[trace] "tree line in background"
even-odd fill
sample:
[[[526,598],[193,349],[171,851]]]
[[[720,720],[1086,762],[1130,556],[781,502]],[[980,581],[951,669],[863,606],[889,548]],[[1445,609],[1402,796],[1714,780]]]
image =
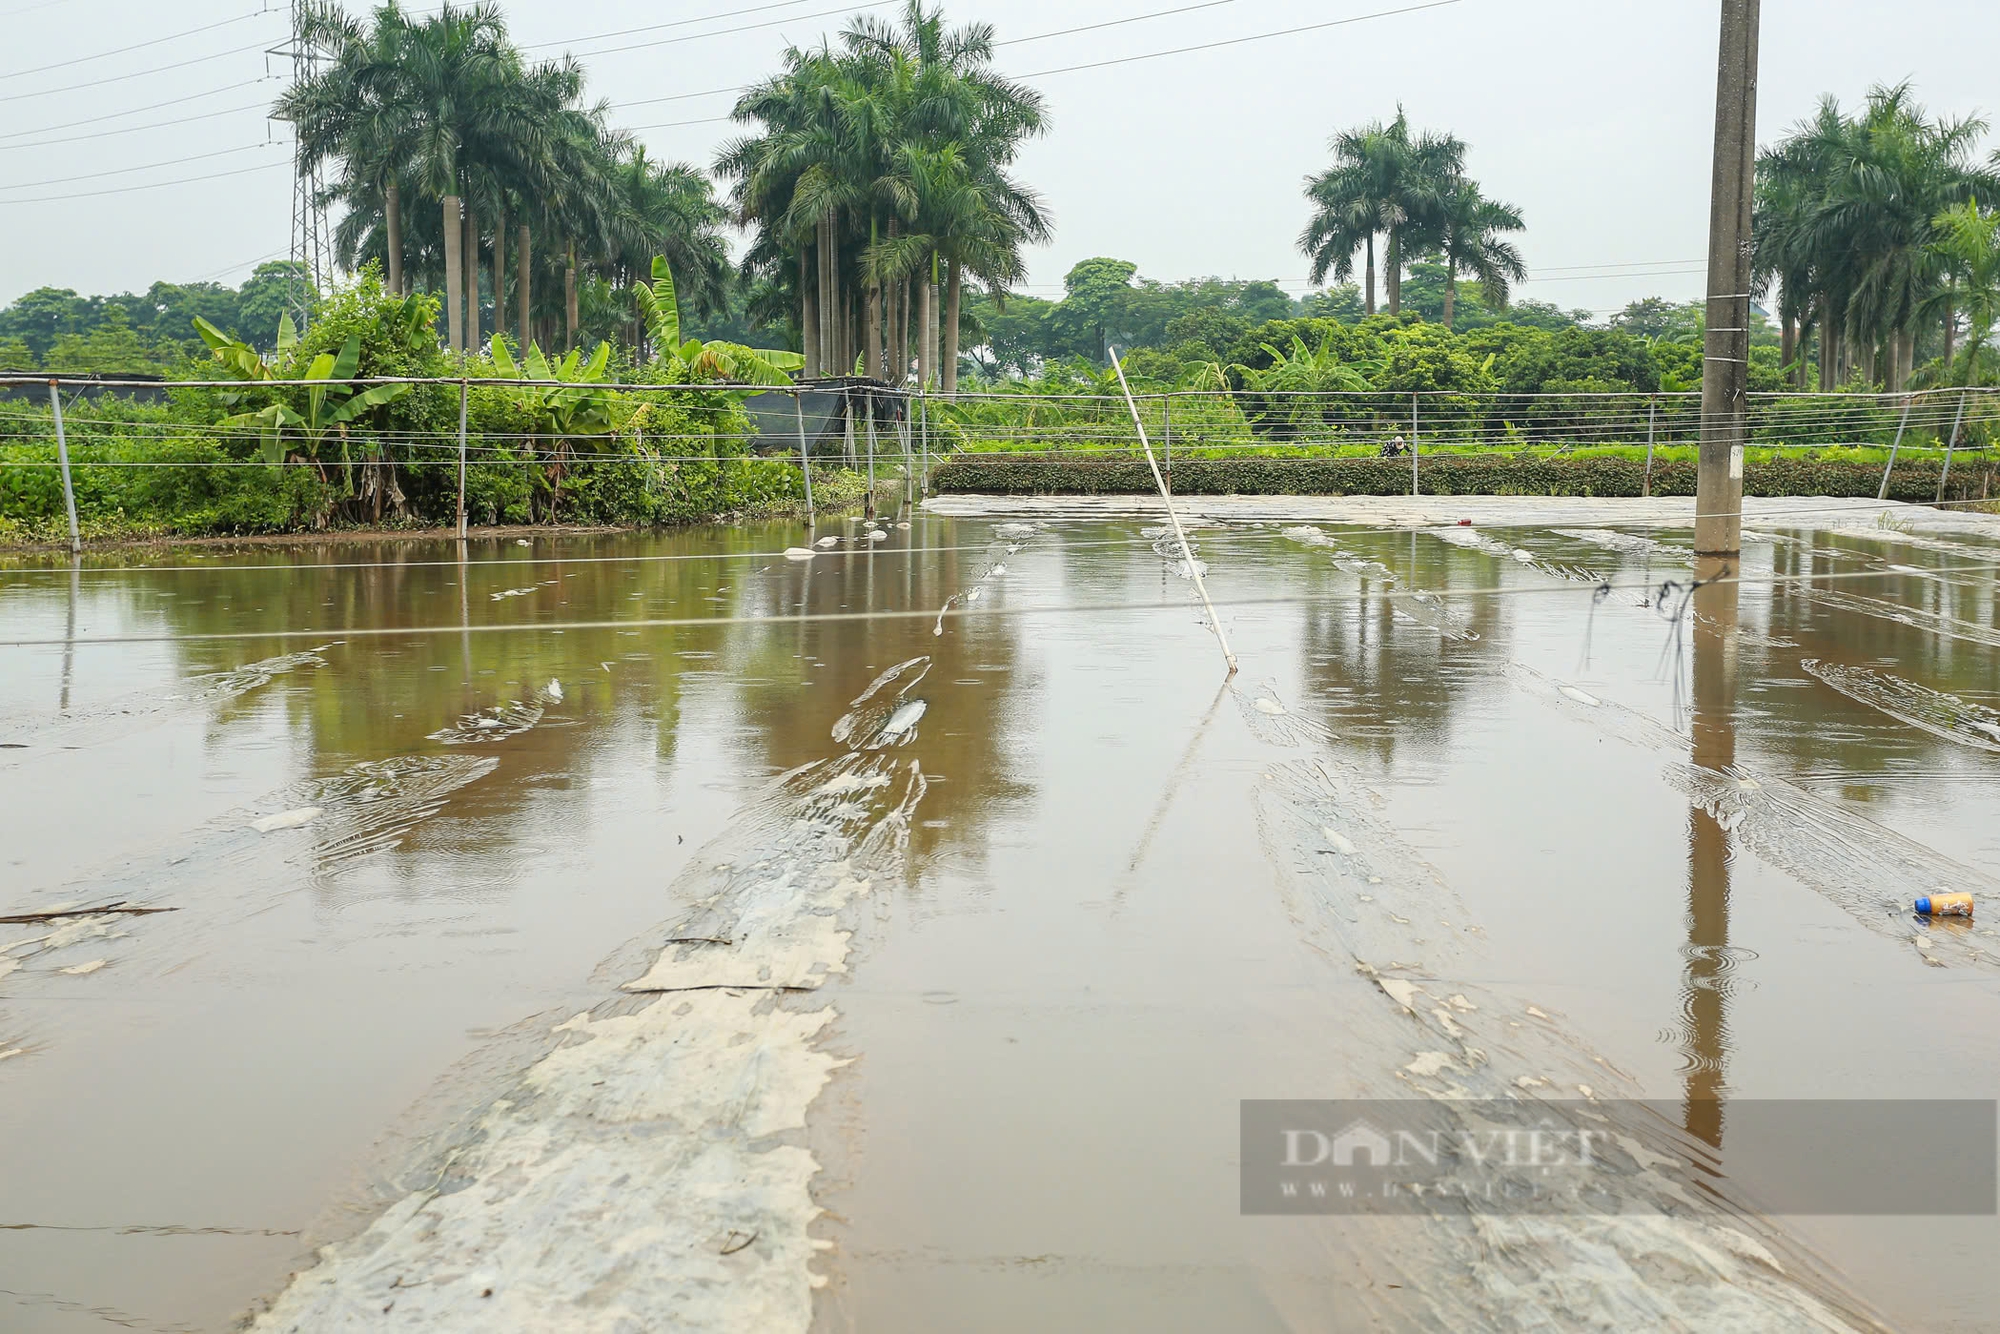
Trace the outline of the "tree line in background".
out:
[[[1296,299],[1271,281],[1141,279],[1132,262],[1100,256],[1073,266],[1058,300],[1018,293],[1026,248],[1050,237],[1049,211],[1012,170],[1023,143],[1049,129],[1040,96],[995,71],[990,25],[951,26],[919,0],[906,0],[893,23],[863,14],[817,45],[788,48],[778,73],[741,95],[732,113],[747,131],[720,151],[712,171],[654,160],[590,101],[576,60],[529,61],[490,2],[416,15],[391,2],[358,19],[322,0],[305,23],[320,71],[282,94],[274,114],[296,125],[308,166],[327,171],[338,261],[351,272],[373,262],[391,296],[434,295],[444,350],[479,355],[495,333],[517,350],[616,344],[619,364],[657,359],[646,281],[655,255],[670,263],[689,332],[739,345],[756,340],[799,351],[808,377],[858,373],[955,392],[962,373],[986,385],[1072,375],[1076,359],[1103,368],[1111,346],[1149,353],[1150,380],[1246,384],[1274,359],[1329,358],[1332,328],[1421,321],[1461,339],[1504,324],[1553,339],[1586,328],[1646,341],[1661,372],[1638,383],[1609,365],[1582,377],[1650,389],[1685,381],[1682,350],[1702,337],[1700,303],[1638,302],[1601,324],[1589,313],[1511,297],[1527,273],[1515,240],[1525,220],[1467,174],[1468,145],[1454,134],[1413,129],[1405,113],[1333,135],[1327,167],[1305,179],[1306,223],[1298,238],[1318,289]],[[1991,382],[2000,376],[1992,335],[2000,309],[2000,160],[1978,161],[1983,120],[1933,120],[1904,86],[1876,89],[1853,115],[1830,100],[1759,159],[1756,231],[1758,292],[1775,310],[1775,328],[1758,327],[1759,383],[1774,356],[1780,385],[1857,389]],[[302,291],[297,265],[264,264],[240,290],[205,282],[100,298],[45,287],[0,310],[0,367],[174,372],[208,351],[192,334],[193,316],[268,351],[287,295]],[[1326,381],[1373,382],[1367,359]],[[729,227],[747,236],[741,263],[729,262]]]
[[[1812,361],[1822,391],[1850,382],[1897,391],[1912,384],[1986,384],[1994,379],[1992,333],[2000,302],[2000,151],[1982,165],[1975,154],[1988,125],[1981,118],[1931,119],[1906,84],[1873,89],[1858,114],[1845,113],[1830,95],[1815,114],[1758,156],[1752,263],[1759,295],[1776,290],[1784,357],[1794,383],[1805,386]]]

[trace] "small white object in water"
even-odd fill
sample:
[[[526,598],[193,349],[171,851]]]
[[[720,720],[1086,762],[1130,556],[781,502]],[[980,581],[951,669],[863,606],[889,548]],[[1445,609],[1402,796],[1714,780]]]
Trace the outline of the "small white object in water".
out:
[[[885,531],[877,530],[872,530],[867,535],[868,540],[872,542],[878,542],[887,540],[888,535]]]
[[[837,546],[841,540],[838,536],[829,536],[819,540],[814,545],[822,549],[827,549]]]
[[[1273,716],[1283,716],[1287,712],[1284,707],[1275,701],[1264,697],[1258,697],[1254,702],[1255,707],[1261,712]]]
[[[1343,835],[1329,827],[1322,827],[1322,834],[1329,842],[1334,850],[1345,856],[1351,857],[1356,855],[1357,850],[1354,844]]]
[[[303,826],[318,818],[323,812],[319,807],[304,807],[266,816],[253,821],[250,827],[261,834]]]
[[[921,698],[907,701],[894,710],[883,724],[878,735],[883,739],[898,737],[908,732],[921,718],[927,710],[927,702]]]
[[[911,528],[911,524],[907,522],[901,522],[896,525],[897,529],[906,531]]]
[[[1002,564],[993,567],[989,572],[988,577],[994,577],[1001,576],[1007,573],[1006,565]]]
[[[1593,707],[1601,707],[1601,700],[1583,691],[1568,685],[1561,685],[1557,688],[1565,696],[1579,703]]]
[[[106,966],[106,960],[98,959],[57,970],[62,974],[74,976],[86,975],[94,972]]]
[[[790,547],[783,552],[784,557],[791,560],[800,561],[812,559],[816,553],[809,548]]]
[[[1512,553],[1515,560],[1522,563],[1532,563],[1535,558],[1533,554],[1523,549],[1514,549]]]
[[[532,545],[530,541],[526,539],[516,539],[515,546],[528,547]]]
[[[545,693],[549,699],[555,702],[561,702],[564,697],[563,690],[559,679],[552,678],[548,683],[545,689]]]

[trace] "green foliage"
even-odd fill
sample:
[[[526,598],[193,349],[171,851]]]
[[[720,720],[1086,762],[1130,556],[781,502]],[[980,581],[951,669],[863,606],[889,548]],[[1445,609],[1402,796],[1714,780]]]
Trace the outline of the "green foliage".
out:
[[[784,386],[792,382],[791,373],[803,369],[806,360],[801,354],[782,349],[758,349],[720,340],[681,339],[682,324],[671,267],[665,258],[656,256],[652,262],[653,284],[635,283],[633,294],[656,351],[656,371],[666,383]]]
[[[1646,478],[1643,457],[1536,457],[1490,454],[1477,456],[1441,456],[1420,460],[1420,487],[1425,495],[1551,495],[1637,497]],[[1173,467],[1173,490],[1183,494],[1408,495],[1412,484],[1408,459],[1346,458],[1305,459],[1177,457]],[[1144,460],[1070,461],[991,460],[975,454],[953,457],[933,471],[933,483],[940,492],[1036,494],[1149,494],[1156,489]],[[1784,458],[1745,465],[1746,495],[1874,497],[1881,480],[1881,465],[1812,458]],[[1891,499],[1927,502],[1936,494],[1941,463],[1926,460],[1899,465],[1891,480]],[[1692,457],[1655,461],[1650,483],[1653,495],[1694,496],[1697,465]],[[2000,484],[2000,466],[1989,460],[1974,466],[1961,459],[1951,473],[1949,496],[1976,499]]]

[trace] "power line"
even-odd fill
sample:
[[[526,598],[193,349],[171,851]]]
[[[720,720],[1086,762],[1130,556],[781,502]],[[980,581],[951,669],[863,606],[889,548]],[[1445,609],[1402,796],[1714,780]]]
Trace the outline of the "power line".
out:
[[[585,43],[692,25],[698,23],[785,8],[792,8],[811,0],[779,0],[779,2],[645,26],[547,42],[528,44],[523,49],[532,50],[565,45],[572,42]]]
[[[1269,32],[1219,40],[1166,50],[1027,73],[1016,77],[1028,79],[1066,73],[1084,71],[1184,54],[1228,47],[1281,37],[1319,31],[1384,18],[1455,6],[1465,0],[1431,0],[1425,3]]]
[[[246,145],[157,162],[87,173],[69,177],[0,185],[0,190],[27,189],[128,174],[134,172],[204,160],[243,152],[279,146],[268,141]],[[14,201],[0,200],[1,203]]]
[[[1203,2],[1172,9],[1162,10],[1055,31],[1027,36],[994,43],[995,48],[1013,46],[1051,38],[1093,31],[1218,7],[1223,5],[1237,3],[1237,0],[1203,0]]]
[[[259,78],[209,89],[147,105],[32,129],[0,133],[0,139],[11,139],[52,132],[148,112],[193,101],[268,81],[275,76],[267,75]]]
[[[706,38],[767,29],[791,22],[839,15],[880,8],[893,3],[897,0],[870,0],[869,3],[851,4],[831,9],[779,19],[646,42],[629,44],[592,51],[569,52],[578,57],[625,53],[684,43]]]
[[[12,94],[0,98],[0,103],[87,89],[187,67],[248,52],[268,51],[267,43],[261,41],[249,45],[196,57],[166,65],[155,66],[122,74],[55,88]]]
[[[107,51],[42,65],[32,69],[0,73],[0,81],[65,68],[147,48],[263,16],[267,11],[257,11],[194,28]]]
[[[141,125],[71,136],[13,144],[0,144],[0,152],[16,149],[31,149],[133,133],[185,124],[253,110],[267,113],[267,104],[261,102],[169,120],[155,121]]]
[[[275,161],[250,167],[189,178],[180,178],[140,185],[52,196],[39,196],[23,199],[0,199],[0,206],[101,197],[226,178],[266,170],[280,166],[289,166],[288,162]]]

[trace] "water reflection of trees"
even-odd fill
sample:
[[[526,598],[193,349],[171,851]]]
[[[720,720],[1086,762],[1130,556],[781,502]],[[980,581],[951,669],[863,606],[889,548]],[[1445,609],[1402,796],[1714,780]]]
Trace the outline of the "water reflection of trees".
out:
[[[939,636],[932,615],[952,596],[965,593],[996,560],[1035,561],[1044,555],[1032,546],[1010,559],[1001,545],[987,544],[990,524],[946,522],[927,524],[926,545],[967,548],[913,557],[881,548],[790,564],[761,579],[743,613],[778,618],[778,624],[731,628],[722,662],[734,679],[749,723],[743,747],[775,771],[838,753],[829,731],[851,702],[890,666],[924,655],[933,659],[927,677],[913,694],[930,702],[917,739],[903,754],[919,762],[933,781],[912,834],[912,850],[923,856],[948,848],[979,857],[996,808],[1021,804],[1031,795],[1009,753],[1020,702],[1037,688],[1020,648],[1026,622],[1014,617],[976,615],[948,620]],[[873,620],[811,620],[806,617],[873,611],[918,613]],[[1008,584],[992,580],[979,609],[1005,604]],[[1033,718],[1022,716],[1018,725],[1032,729]]]
[[[353,627],[370,631],[327,651],[328,666],[282,677],[282,715],[297,774],[328,775],[360,760],[440,749],[428,735],[467,714],[523,698],[552,677],[565,681],[565,701],[542,726],[479,751],[526,757],[452,796],[453,817],[477,823],[489,852],[515,837],[520,809],[551,776],[583,780],[611,732],[651,727],[662,765],[676,760],[687,702],[698,694],[704,717],[722,717],[717,739],[756,772],[777,771],[835,752],[830,726],[884,667],[923,654],[935,660],[924,689],[934,708],[909,754],[940,779],[930,794],[914,843],[920,852],[980,839],[985,807],[1027,795],[1005,753],[1014,701],[1034,686],[1025,676],[1013,618],[966,618],[934,637],[929,617],[816,622],[786,617],[879,610],[934,610],[973,583],[988,562],[985,548],[916,556],[876,549],[795,563],[770,555],[803,539],[795,524],[705,528],[522,548],[496,541],[470,544],[464,566],[452,541],[252,551],[208,569],[81,576],[77,634],[243,635],[310,630],[304,638],[174,639],[165,649],[174,676],[202,674],[339,640]],[[268,687],[209,708],[207,746],[219,753],[269,723]],[[676,627],[572,624],[706,616],[779,617],[777,624]],[[924,540],[950,546],[948,524]],[[597,560],[617,555],[690,559]],[[820,532],[848,534],[846,524],[827,524]],[[984,523],[959,540],[984,538]],[[406,637],[377,631],[423,629]]]
[[[1386,766],[1395,759],[1399,747],[1413,742],[1434,748],[1448,743],[1455,714],[1467,694],[1490,687],[1494,668],[1508,656],[1512,630],[1500,597],[1450,597],[1450,593],[1487,591],[1502,585],[1502,566],[1489,555],[1450,546],[1426,534],[1331,529],[1331,535],[1348,551],[1386,567],[1390,576],[1346,573],[1335,567],[1323,552],[1307,548],[1293,564],[1298,590],[1308,598],[1301,621],[1302,669],[1320,716],[1342,744],[1365,752]],[[1408,607],[1390,594],[1419,590],[1439,593],[1477,639],[1450,640],[1425,626],[1396,618],[1397,607]]]
[[[1991,564],[1971,554],[1954,554],[1896,545],[1873,536],[1818,530],[1789,535],[1774,548],[1774,574],[1804,584],[1776,584],[1769,595],[1771,632],[1800,646],[1772,653],[1773,668],[1791,674],[1800,658],[1869,665],[1942,692],[1975,701],[1990,702],[2000,677],[2000,647],[1897,622],[1889,616],[1897,606],[1977,627],[1975,633],[2000,637],[1993,570],[1956,573],[1939,567]],[[1894,721],[1816,681],[1807,688],[1756,692],[1756,748],[1775,757],[1771,766],[1796,775],[1838,775],[1845,799],[1874,803],[1891,797],[1898,776],[1951,769],[1964,763],[1969,753],[1953,743]],[[1891,564],[1938,573],[1897,572]],[[1868,578],[1827,578],[1870,571]]]

